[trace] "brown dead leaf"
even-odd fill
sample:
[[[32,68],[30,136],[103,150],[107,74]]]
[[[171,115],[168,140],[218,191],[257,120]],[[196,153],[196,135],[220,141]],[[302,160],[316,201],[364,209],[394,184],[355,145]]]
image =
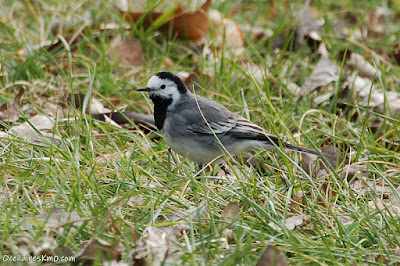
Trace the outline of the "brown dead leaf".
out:
[[[386,18],[390,15],[390,11],[388,9],[381,7],[377,7],[369,14],[368,21],[368,34],[370,35],[374,35],[381,36],[387,33],[385,31],[385,26]]]
[[[381,72],[375,67],[368,62],[364,57],[359,54],[349,51],[346,54],[346,58],[345,62],[351,70],[356,71],[357,71],[359,76],[364,77],[366,77],[372,80],[377,78],[381,76]]]
[[[240,30],[245,33],[246,33],[251,36],[255,39],[257,40],[262,39],[268,39],[272,37],[273,36],[273,32],[271,29],[262,27],[252,26],[247,24],[245,25],[239,25]]]
[[[302,90],[302,96],[307,95],[316,89],[320,87],[325,86],[339,79],[340,67],[338,66],[327,58],[321,58],[315,67],[311,75],[307,77],[303,85]]]
[[[301,202],[303,200],[304,194],[302,190],[299,190],[296,194],[291,201],[290,206],[290,210],[293,214],[296,210],[296,208]]]
[[[395,250],[394,254],[395,252],[395,256],[400,257],[400,247],[396,246]]]
[[[216,44],[217,49],[222,49],[225,44],[228,51],[236,55],[241,55],[244,51],[244,40],[242,32],[233,20],[224,17],[219,11],[215,10],[209,10],[209,17],[212,25],[213,33]]]
[[[301,165],[304,170],[309,174],[313,174],[314,177],[318,178],[327,174],[328,172],[327,168],[325,163],[329,163],[333,169],[337,168],[337,162],[341,163],[344,159],[343,155],[339,152],[337,148],[332,146],[327,145],[322,147],[321,151],[324,156],[324,165],[321,161],[318,156],[314,155],[307,154],[303,154],[303,159]]]
[[[382,114],[389,115],[391,116],[389,117],[397,118],[400,112],[400,93],[398,92],[391,91],[387,92],[373,92],[370,97],[370,107],[374,107],[374,110]]]
[[[230,222],[237,218],[240,214],[240,210],[241,211],[239,203],[236,200],[235,202],[231,202],[225,207],[221,216],[223,220]]]
[[[285,266],[289,265],[282,252],[282,251],[273,245],[269,245],[262,255],[261,256],[256,265],[257,266]]]
[[[394,205],[395,206],[400,207],[400,187],[399,185],[396,189],[396,191],[392,193],[389,197],[389,199],[390,203]]]
[[[193,12],[186,12],[182,10],[182,8],[178,7],[172,16],[168,19],[166,23],[159,28],[160,31],[165,34],[168,34],[170,29],[172,29],[173,35],[181,39],[185,39],[193,41],[199,40],[208,33],[209,29],[209,21],[208,12],[211,5],[211,0],[207,0],[197,11]],[[153,12],[145,16],[144,25],[149,26],[160,17],[165,14],[158,12]],[[120,12],[134,22],[136,22],[145,14],[142,12],[127,12],[120,10]]]
[[[76,263],[82,263],[86,265],[90,265],[96,261],[100,260],[104,262],[105,261],[109,262],[116,261],[121,261],[121,250],[122,248],[118,242],[111,244],[106,241],[99,239],[91,239],[84,244],[82,249],[76,256]]]
[[[53,134],[52,130],[55,122],[53,118],[46,116],[42,114],[39,114],[29,119],[29,122],[25,122],[17,126],[12,127],[8,132],[7,136],[13,136],[25,139],[31,142],[45,143],[51,142],[56,146],[62,145],[59,136]]]
[[[368,202],[368,206],[371,210],[372,212],[377,211],[384,214],[388,216],[392,216],[395,218],[399,218],[400,216],[400,207],[392,205],[392,204],[384,202],[378,199],[376,199],[376,202],[372,201],[370,201]]]
[[[117,39],[112,43],[110,51],[107,54],[107,58],[111,61],[116,61],[123,65],[135,67],[140,66],[143,64],[142,60],[144,56],[141,44],[139,40],[135,39],[129,39],[121,40]]]
[[[205,217],[207,210],[207,206],[206,201],[202,201],[197,205],[191,204],[193,203],[188,203],[189,207],[188,209],[182,210],[177,210],[172,213],[164,215],[164,216],[168,221],[172,221],[176,222],[176,223],[173,228],[177,234],[182,234],[183,231],[189,231],[190,229],[190,224],[194,221],[199,221],[203,218]]]
[[[171,227],[154,227],[150,226],[145,230],[147,231],[142,240],[138,242],[135,250],[132,256],[133,261],[146,261],[150,265],[173,265],[180,264],[179,253],[180,253],[179,248],[176,237],[177,232]]]
[[[293,216],[286,219],[278,225],[273,222],[270,222],[268,225],[274,229],[278,231],[282,231],[282,225],[288,229],[289,230],[293,230],[304,223],[304,216],[302,215],[296,215],[298,216]]]
[[[184,80],[185,85],[192,91],[193,87],[196,92],[203,88],[207,88],[212,86],[213,82],[213,80],[210,75],[201,72],[199,67],[197,65],[192,71]],[[202,86],[200,86],[200,81],[204,80],[207,82]]]
[[[25,91],[24,88],[21,88],[16,96],[12,102],[5,103],[1,105],[0,106],[0,120],[4,120],[10,122],[15,122],[19,119],[20,115],[19,111],[18,110],[18,104],[21,98]]]
[[[346,179],[348,181],[352,180],[354,177],[354,176],[358,175],[361,177],[367,177],[368,179],[369,174],[368,167],[365,165],[361,165],[356,164],[352,165],[347,165],[343,167],[337,171],[340,176],[341,174],[342,179]]]
[[[383,180],[379,180],[371,179],[367,178],[366,175],[360,175],[358,179],[351,183],[350,187],[352,190],[354,192],[361,197],[364,197],[366,193],[372,194],[379,197],[389,198],[390,201],[390,195],[392,195],[393,191],[388,183]],[[369,170],[365,167],[364,169],[360,169],[359,173],[362,173],[362,171]],[[357,166],[361,166],[363,165],[359,165]]]
[[[54,210],[50,212],[46,212],[39,215],[34,218],[31,223],[38,222],[44,225],[49,228],[55,229],[59,229],[61,233],[62,233],[64,229],[63,226],[73,224],[79,227],[83,224],[83,220],[82,219],[76,211],[70,212],[68,212],[58,208],[55,208]],[[75,227],[70,229],[72,231],[76,231]]]
[[[317,24],[317,21],[316,21],[314,16],[310,9],[309,4],[310,6],[310,1],[307,1],[304,6],[298,13],[296,17],[296,21],[298,26],[296,30],[296,34],[297,42],[300,43],[304,40],[304,38],[314,32],[318,32],[321,31],[321,26]]]

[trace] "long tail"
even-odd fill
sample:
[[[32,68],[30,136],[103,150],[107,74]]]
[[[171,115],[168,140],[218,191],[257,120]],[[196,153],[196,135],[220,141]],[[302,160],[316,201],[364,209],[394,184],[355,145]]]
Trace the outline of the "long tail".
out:
[[[307,154],[315,155],[323,159],[325,159],[331,162],[336,161],[337,157],[337,155],[323,153],[323,152],[307,148],[302,147],[295,145],[283,142],[281,142],[281,144],[286,149],[302,153]],[[270,135],[266,136],[264,141],[268,142],[269,145],[277,146],[281,145],[279,143],[279,139],[276,136]]]

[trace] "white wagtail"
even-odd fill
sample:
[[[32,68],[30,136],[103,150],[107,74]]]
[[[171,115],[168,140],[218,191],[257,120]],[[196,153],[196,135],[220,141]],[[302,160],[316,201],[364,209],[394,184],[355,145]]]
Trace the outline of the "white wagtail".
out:
[[[169,72],[160,72],[149,79],[146,87],[138,89],[138,91],[147,91],[154,104],[154,117],[156,126],[160,130],[165,141],[175,152],[194,161],[202,168],[202,165],[210,162],[227,152],[234,155],[254,149],[259,148],[264,148],[268,149],[281,146],[290,150],[316,155],[322,155],[317,151],[282,142],[277,137],[266,132],[266,130],[237,114],[230,111],[222,105],[210,99],[195,95],[189,91],[180,78]]]

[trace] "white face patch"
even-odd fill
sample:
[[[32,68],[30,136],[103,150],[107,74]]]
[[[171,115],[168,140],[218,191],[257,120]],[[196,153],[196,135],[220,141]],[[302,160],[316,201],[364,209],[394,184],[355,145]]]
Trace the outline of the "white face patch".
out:
[[[146,87],[150,88],[149,95],[154,96],[158,96],[162,98],[167,98],[165,99],[172,98],[174,102],[176,100],[180,97],[180,93],[178,90],[177,84],[173,81],[169,79],[162,79],[156,75],[152,77],[151,77],[148,82]]]

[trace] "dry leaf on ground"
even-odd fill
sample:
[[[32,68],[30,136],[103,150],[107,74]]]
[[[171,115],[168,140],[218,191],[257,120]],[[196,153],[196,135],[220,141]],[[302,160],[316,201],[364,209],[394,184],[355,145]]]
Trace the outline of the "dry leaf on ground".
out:
[[[144,56],[141,44],[139,40],[135,39],[124,39],[126,40],[115,39],[111,45],[111,49],[107,54],[107,58],[111,61],[115,61],[122,65],[130,66],[135,67],[144,65],[142,60]]]
[[[359,178],[350,184],[350,188],[353,189],[351,190],[361,197],[364,197],[366,193],[372,194],[379,197],[384,196],[382,197],[387,197],[393,193],[393,191],[388,183],[381,179],[379,180],[371,179],[367,178],[364,176],[360,176],[360,178]],[[363,168],[360,172],[364,170],[368,170]],[[361,166],[363,165],[358,165]]]
[[[348,51],[346,55],[346,59],[345,62],[351,70],[356,71],[357,71],[359,76],[364,77],[366,77],[372,80],[377,78],[382,75],[381,74],[380,70],[379,70],[367,61],[364,57],[359,54],[349,51]]]
[[[319,33],[323,27],[315,20],[315,18],[309,7],[311,1],[307,1],[304,6],[297,14],[295,18],[296,25],[288,30],[288,31],[278,35],[273,41],[272,48],[279,48],[283,47],[287,41],[286,39],[294,34],[293,49],[295,52],[302,44],[306,39],[311,48],[317,48],[321,43],[321,39]]]
[[[46,228],[58,229],[61,234],[64,230],[63,226],[69,225],[73,225],[78,227],[82,225],[84,220],[80,216],[76,211],[70,212],[57,208],[50,212],[46,212],[36,216],[29,222],[26,224],[29,226],[39,223],[44,225]],[[72,232],[76,232],[75,228],[71,227],[69,230]]]
[[[293,230],[297,227],[303,224],[304,220],[304,216],[302,215],[296,215],[298,216],[293,216],[288,218],[281,223],[281,225],[278,225],[273,222],[270,222],[268,225],[278,231],[282,231],[282,225],[288,229],[289,230]]]
[[[400,186],[397,187],[395,192],[391,192],[393,193],[389,196],[389,202],[395,206],[400,207]]]
[[[25,139],[28,141],[33,142],[45,143],[52,142],[56,145],[60,145],[61,143],[60,138],[51,132],[53,128],[55,122],[53,118],[48,117],[42,114],[39,114],[29,119],[29,122],[25,122],[17,126],[12,127],[4,136],[7,137],[13,136]]]
[[[18,110],[18,104],[21,98],[25,91],[24,88],[21,88],[16,96],[12,102],[5,103],[1,105],[0,106],[0,120],[2,120],[10,122],[15,122],[19,119],[20,115],[20,114]]]
[[[132,256],[134,261],[146,261],[150,265],[173,265],[180,264],[179,246],[176,237],[177,232],[171,227],[155,227],[149,226],[146,231],[147,231],[143,237],[137,244],[134,252]]]
[[[376,35],[380,36],[386,34],[385,29],[385,23],[387,18],[390,14],[390,12],[388,9],[381,7],[377,7],[369,14],[368,21],[368,35]]]
[[[194,41],[200,40],[203,37],[209,32],[209,21],[208,12],[211,5],[211,0],[207,0],[197,11],[193,12],[186,12],[178,6],[175,12],[167,19],[166,23],[159,28],[160,31],[165,34],[168,34],[171,28],[173,35],[181,39],[186,39]],[[145,26],[149,26],[159,18],[165,14],[163,13],[157,12],[153,12],[146,16],[144,23]],[[119,10],[125,16],[126,16],[134,22],[136,22],[145,14],[142,12],[134,12]]]
[[[302,96],[307,95],[316,89],[320,87],[325,86],[339,79],[340,67],[331,61],[327,58],[321,58],[315,67],[311,75],[307,77],[302,87]]]
[[[245,33],[249,33],[247,34],[254,37],[252,38],[259,39],[267,39],[272,37],[273,35],[273,31],[269,28],[253,26],[247,24],[245,25],[239,25],[240,30]]]
[[[380,213],[382,213],[388,216],[391,216],[395,218],[400,218],[400,207],[393,205],[389,203],[384,202],[379,199],[376,199],[376,202],[372,201],[370,201],[368,202],[368,206],[371,210],[370,213],[373,212],[377,211]]]
[[[280,250],[276,247],[270,244],[261,256],[256,265],[257,266],[285,266],[289,265],[283,254],[281,250]]]
[[[302,190],[298,191],[291,201],[290,206],[290,210],[293,214],[296,210],[296,207],[300,204],[301,204],[302,199],[303,201],[304,194]]]
[[[222,219],[229,222],[233,221],[235,219],[239,216],[240,212],[240,206],[238,202],[236,201],[237,202],[232,202],[230,203],[225,207],[221,216]]]
[[[85,265],[92,265],[94,262],[99,260],[103,262],[107,262],[106,265],[111,262],[114,261],[118,262],[121,261],[121,252],[122,248],[119,243],[115,243],[111,244],[101,239],[91,239],[84,244],[82,250],[75,256],[77,264],[82,263]]]
[[[216,44],[217,49],[222,49],[225,43],[228,52],[232,52],[236,55],[241,55],[244,51],[244,41],[242,32],[233,20],[224,17],[219,11],[215,10],[210,10],[209,15],[212,26],[212,30]]]
[[[167,214],[163,216],[166,217],[168,221],[172,221],[177,222],[174,226],[174,231],[175,229],[177,233],[182,233],[182,231],[187,231],[190,229],[190,225],[188,224],[192,224],[194,220],[195,221],[199,221],[203,218],[205,218],[207,210],[207,206],[206,201],[202,201],[197,205],[192,204],[194,203],[188,203],[189,207],[188,209],[182,210],[178,210],[170,214]]]

